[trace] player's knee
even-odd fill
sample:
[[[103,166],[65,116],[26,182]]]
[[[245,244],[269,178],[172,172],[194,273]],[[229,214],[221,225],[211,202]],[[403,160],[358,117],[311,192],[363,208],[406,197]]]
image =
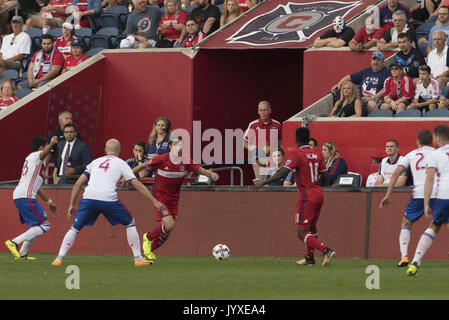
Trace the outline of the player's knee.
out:
[[[297,231],[297,235],[300,240],[303,241],[306,233],[307,233],[307,230],[299,229]]]
[[[41,228],[44,233],[45,233],[50,230],[50,224],[48,223],[44,223],[46,224],[39,224],[40,229]]]

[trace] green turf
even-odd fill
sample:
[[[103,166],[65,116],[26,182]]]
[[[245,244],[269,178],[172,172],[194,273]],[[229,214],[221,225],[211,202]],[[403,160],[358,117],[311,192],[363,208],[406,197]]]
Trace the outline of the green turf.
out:
[[[208,299],[246,299],[250,300],[277,299],[287,300],[308,299],[449,299],[449,267],[446,261],[424,261],[416,277],[406,277],[405,268],[395,267],[396,261],[386,260],[347,259],[335,258],[329,267],[313,266],[297,266],[293,258],[232,257],[225,261],[217,261],[210,257],[159,257],[153,267],[134,267],[130,257],[118,256],[88,256],[70,255],[66,258],[62,267],[49,266],[54,256],[49,254],[36,254],[37,261],[14,261],[10,253],[0,253],[0,299],[176,299]],[[368,276],[365,272],[368,265],[377,265],[380,271],[380,289],[368,290],[365,285]],[[77,265],[80,271],[80,289],[66,289],[66,279],[71,275],[65,273],[68,265]],[[317,258],[317,263],[321,263],[321,258]]]

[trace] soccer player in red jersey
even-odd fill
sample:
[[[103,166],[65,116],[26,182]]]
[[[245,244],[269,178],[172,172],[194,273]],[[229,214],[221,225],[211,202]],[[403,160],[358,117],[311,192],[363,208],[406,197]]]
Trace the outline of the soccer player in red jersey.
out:
[[[275,173],[271,178],[250,187],[250,190],[257,191],[265,185],[278,180],[286,176],[290,171],[295,170],[295,180],[297,184],[298,192],[298,198],[295,217],[298,238],[306,243],[307,249],[307,253],[303,260],[295,262],[299,265],[315,265],[314,252],[315,249],[321,250],[324,255],[322,266],[329,265],[331,258],[335,255],[335,251],[328,247],[317,239],[318,233],[316,226],[320,215],[320,210],[324,200],[324,194],[319,182],[320,179],[327,179],[328,177],[322,154],[309,146],[310,134],[309,129],[302,127],[296,130],[296,142],[298,149],[289,154],[285,159],[284,167]]]
[[[151,191],[154,197],[165,206],[168,210],[159,211],[155,208],[156,221],[161,223],[150,232],[143,234],[143,250],[146,258],[152,260],[156,258],[154,251],[164,243],[175,226],[175,222],[178,212],[178,204],[181,186],[184,178],[188,172],[195,172],[208,177],[215,181],[219,180],[219,175],[211,170],[207,170],[194,163],[190,160],[189,162],[184,162],[182,158],[182,141],[181,137],[170,137],[170,152],[156,156],[143,164],[139,164],[140,169],[146,167],[150,170],[154,170],[156,174],[154,183]]]

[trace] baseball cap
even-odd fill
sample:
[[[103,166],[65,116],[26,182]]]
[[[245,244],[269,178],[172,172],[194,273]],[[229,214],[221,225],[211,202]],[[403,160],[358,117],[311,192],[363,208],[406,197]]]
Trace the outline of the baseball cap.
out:
[[[393,67],[397,67],[402,69],[403,65],[402,67],[402,64],[397,61],[393,61],[390,65],[389,67],[391,68]]]
[[[82,44],[80,40],[78,39],[73,39],[71,42],[71,46],[77,46],[82,47]]]
[[[23,18],[20,16],[14,16],[11,21],[12,22],[18,22],[23,24]]]
[[[372,53],[372,59],[377,58],[381,60],[384,60],[384,54],[383,56],[382,52],[378,51],[376,51]]]

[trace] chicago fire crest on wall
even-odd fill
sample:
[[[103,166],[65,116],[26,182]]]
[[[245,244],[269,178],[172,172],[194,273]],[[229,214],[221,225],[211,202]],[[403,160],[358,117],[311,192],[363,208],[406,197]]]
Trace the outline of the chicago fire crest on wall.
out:
[[[250,20],[234,33],[226,39],[227,43],[242,43],[253,46],[262,46],[279,44],[291,42],[303,42],[309,39],[318,32],[331,26],[333,19],[337,16],[346,16],[363,2],[359,1],[351,2],[329,1],[316,1],[318,2],[298,3],[289,2],[284,5],[280,4],[271,11],[258,15]]]

